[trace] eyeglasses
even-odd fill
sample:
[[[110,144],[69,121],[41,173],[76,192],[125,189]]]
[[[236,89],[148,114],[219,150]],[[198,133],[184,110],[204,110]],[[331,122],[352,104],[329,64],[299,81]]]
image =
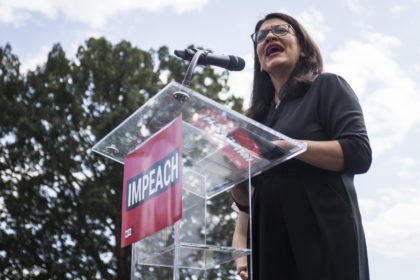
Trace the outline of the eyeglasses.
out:
[[[258,44],[265,40],[268,35],[270,31],[275,35],[280,36],[284,36],[289,33],[291,32],[289,31],[294,29],[293,28],[290,24],[284,24],[280,25],[274,25],[272,26],[268,29],[264,29],[257,31],[250,36],[255,44]]]

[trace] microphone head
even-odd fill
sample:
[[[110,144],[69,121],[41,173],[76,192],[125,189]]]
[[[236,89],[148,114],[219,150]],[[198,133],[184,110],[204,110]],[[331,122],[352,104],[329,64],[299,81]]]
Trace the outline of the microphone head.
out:
[[[186,49],[184,50],[175,50],[174,53],[177,56],[185,60],[191,60],[195,53],[196,52],[190,49]]]
[[[245,60],[240,57],[232,55],[229,55],[230,61],[228,67],[225,68],[232,71],[240,71],[244,69],[245,65]]]
[[[175,55],[181,58],[184,58],[185,52],[184,50],[175,50],[174,53]]]

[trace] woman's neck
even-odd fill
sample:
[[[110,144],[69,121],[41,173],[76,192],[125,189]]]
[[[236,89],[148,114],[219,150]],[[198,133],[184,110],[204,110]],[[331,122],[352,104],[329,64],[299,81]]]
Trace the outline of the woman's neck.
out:
[[[283,88],[287,81],[290,77],[291,72],[287,74],[283,73],[279,74],[274,73],[269,75],[271,76],[270,77],[274,87],[275,91],[274,99],[274,103],[277,105],[279,104],[281,100],[280,95],[282,87]]]

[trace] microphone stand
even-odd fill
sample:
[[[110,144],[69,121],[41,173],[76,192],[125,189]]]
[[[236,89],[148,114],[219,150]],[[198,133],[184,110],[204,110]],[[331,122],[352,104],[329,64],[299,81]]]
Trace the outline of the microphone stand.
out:
[[[202,50],[197,50],[191,60],[186,73],[182,82],[182,86],[188,87],[190,86],[192,77],[194,70],[198,63],[199,58],[203,55],[207,53],[206,52]],[[189,95],[186,93],[182,91],[177,91],[173,93],[174,98],[178,100],[179,102],[183,104],[185,102],[189,99]]]
[[[196,66],[201,55],[205,54],[206,52],[202,50],[197,50],[191,60],[188,68],[183,81],[182,84],[183,85],[187,87],[189,86],[191,82],[192,74]]]
[[[179,231],[180,221],[177,221],[174,225],[174,261],[173,280],[179,280],[180,278],[180,248]],[[191,60],[186,73],[183,80],[182,85],[188,87],[191,83],[192,75],[196,66],[201,55],[205,54],[205,51],[201,50],[197,50]],[[189,100],[189,96],[186,92],[182,91],[177,91],[173,93],[174,98],[178,100],[182,104]]]

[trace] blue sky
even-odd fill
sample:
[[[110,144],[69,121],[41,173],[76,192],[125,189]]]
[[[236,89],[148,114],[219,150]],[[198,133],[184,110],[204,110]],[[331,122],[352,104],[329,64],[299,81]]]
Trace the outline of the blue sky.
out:
[[[45,62],[47,54],[54,43],[61,43],[70,59],[76,52],[76,48],[91,36],[104,36],[115,44],[124,39],[145,50],[166,45],[172,50],[182,49],[191,44],[207,48],[218,54],[232,54],[241,56],[248,62],[244,71],[231,73],[231,93],[248,99],[252,81],[252,44],[249,36],[253,31],[255,22],[268,12],[281,11],[288,13],[300,20],[319,44],[324,58],[326,71],[340,74],[350,83],[358,96],[363,108],[374,153],[373,165],[368,173],[357,177],[356,182],[368,244],[372,280],[420,280],[420,148],[417,143],[420,136],[420,47],[419,25],[420,0],[354,0],[332,1],[324,0],[312,1],[306,0],[284,1],[262,0],[257,1],[201,0],[51,0],[0,0],[0,45],[11,44],[14,53],[18,55],[24,70],[32,69],[39,63]]]

